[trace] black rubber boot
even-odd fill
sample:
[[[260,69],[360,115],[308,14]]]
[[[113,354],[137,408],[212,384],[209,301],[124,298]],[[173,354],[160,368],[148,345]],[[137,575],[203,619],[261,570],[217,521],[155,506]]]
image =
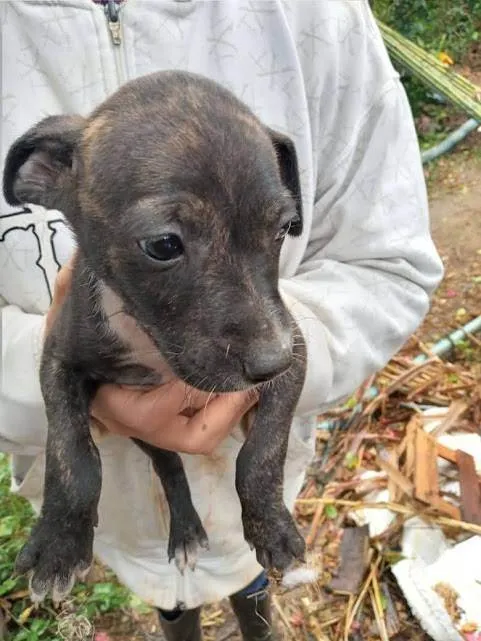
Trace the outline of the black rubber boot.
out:
[[[236,593],[230,597],[230,602],[239,624],[242,635],[243,641],[276,641],[277,637],[272,626],[271,601],[270,593],[268,588],[247,595],[244,593]]]
[[[172,612],[163,612],[159,610],[159,621],[166,641],[202,641],[203,637],[201,628],[200,617],[201,607],[189,610]]]

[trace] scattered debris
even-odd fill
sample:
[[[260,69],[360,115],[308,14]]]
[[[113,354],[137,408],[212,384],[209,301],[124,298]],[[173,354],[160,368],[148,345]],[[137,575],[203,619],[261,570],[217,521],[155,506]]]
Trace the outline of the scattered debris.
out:
[[[461,617],[460,609],[457,602],[458,602],[459,594],[448,584],[440,582],[434,586],[433,590],[441,597],[444,602],[445,610],[454,622],[458,622]]]
[[[68,641],[88,641],[92,638],[93,626],[86,617],[80,616],[75,614],[71,614],[60,618],[58,622],[58,634],[60,639]],[[99,637],[98,641],[107,641],[104,639],[100,639]]]
[[[481,641],[481,387],[479,371],[435,356],[413,339],[375,379],[369,380],[345,407],[323,414],[321,425],[333,426],[332,431],[318,430],[318,453],[296,505],[296,520],[306,536],[309,566],[318,569],[318,578],[312,582],[312,575],[300,576],[304,583],[283,581],[276,586],[276,610],[286,639],[314,638],[329,641],[401,641],[405,639],[452,641]],[[427,354],[426,361],[413,363],[413,357],[420,349]],[[476,338],[472,350],[481,350]],[[373,385],[379,394],[368,394]]]

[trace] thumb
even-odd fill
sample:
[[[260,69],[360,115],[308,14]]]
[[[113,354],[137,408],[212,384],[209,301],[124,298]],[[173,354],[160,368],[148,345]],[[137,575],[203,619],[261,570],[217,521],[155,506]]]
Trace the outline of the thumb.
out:
[[[55,320],[55,318],[67,294],[71,284],[73,268],[76,256],[76,252],[60,269],[55,280],[52,302],[46,316],[45,321],[44,336],[47,336],[51,329]]]
[[[75,256],[73,256],[70,260],[63,265],[59,271],[55,280],[54,287],[54,293],[53,298],[55,303],[61,304],[67,293],[70,287],[71,282]]]

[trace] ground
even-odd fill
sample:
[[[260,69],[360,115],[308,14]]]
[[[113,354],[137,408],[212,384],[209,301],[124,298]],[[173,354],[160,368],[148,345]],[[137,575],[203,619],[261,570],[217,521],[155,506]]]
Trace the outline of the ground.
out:
[[[481,300],[481,229],[479,212],[481,205],[481,156],[475,145],[480,138],[481,133],[474,132],[467,143],[450,156],[443,157],[433,168],[427,168],[432,234],[445,268],[445,277],[434,298],[431,310],[419,333],[425,341],[434,341],[480,314]]]

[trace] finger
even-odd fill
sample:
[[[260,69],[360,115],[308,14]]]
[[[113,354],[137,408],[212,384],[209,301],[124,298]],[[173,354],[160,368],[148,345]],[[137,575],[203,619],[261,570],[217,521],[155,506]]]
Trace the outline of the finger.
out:
[[[99,420],[92,417],[91,420],[91,429],[95,430],[98,434],[102,435],[106,431],[113,434],[130,438],[140,438],[136,431],[122,423],[111,419],[100,422]]]
[[[72,271],[75,258],[75,253],[74,256],[62,266],[57,275],[54,284],[54,289],[52,302],[46,315],[44,336],[48,335],[52,327],[58,312],[71,285]]]
[[[198,410],[202,409],[208,405],[211,401],[220,395],[214,392],[215,391],[207,392],[201,391],[184,384],[184,400],[182,404],[182,408],[181,413],[188,416],[192,416]]]
[[[242,417],[257,401],[257,397],[242,393],[221,396],[211,402],[207,407],[197,411],[194,417],[190,419],[182,415],[177,415],[168,420],[164,420],[153,429],[144,427],[134,427],[127,425],[123,422],[110,419],[103,419],[103,424],[108,431],[115,434],[131,438],[137,438],[163,449],[191,454],[209,454],[219,445],[236,425],[241,421]]]
[[[137,439],[165,450],[179,452],[192,453],[192,435],[188,429],[188,420],[186,417],[178,416],[160,427],[156,431],[136,429],[128,426],[121,422],[113,420],[105,420],[102,424],[103,429],[112,434],[132,439]]]
[[[70,286],[72,278],[73,267],[74,263],[75,255],[62,266],[58,273],[54,283],[54,300],[60,302],[65,296]]]
[[[243,392],[218,396],[206,403],[190,418],[192,411],[186,412],[185,385],[178,380],[147,392],[111,385],[102,385],[95,396],[91,409],[92,416],[105,425],[110,432],[120,435],[142,440],[164,449],[196,454],[209,453],[220,443],[241,419],[245,412],[257,403],[257,396]]]
[[[174,381],[161,386],[153,390],[145,391],[108,384],[102,385],[99,389],[92,403],[91,412],[94,417],[103,422],[108,421],[113,421],[124,424],[127,428],[148,433],[153,432],[168,424],[182,411],[185,401],[185,390],[184,385]]]

